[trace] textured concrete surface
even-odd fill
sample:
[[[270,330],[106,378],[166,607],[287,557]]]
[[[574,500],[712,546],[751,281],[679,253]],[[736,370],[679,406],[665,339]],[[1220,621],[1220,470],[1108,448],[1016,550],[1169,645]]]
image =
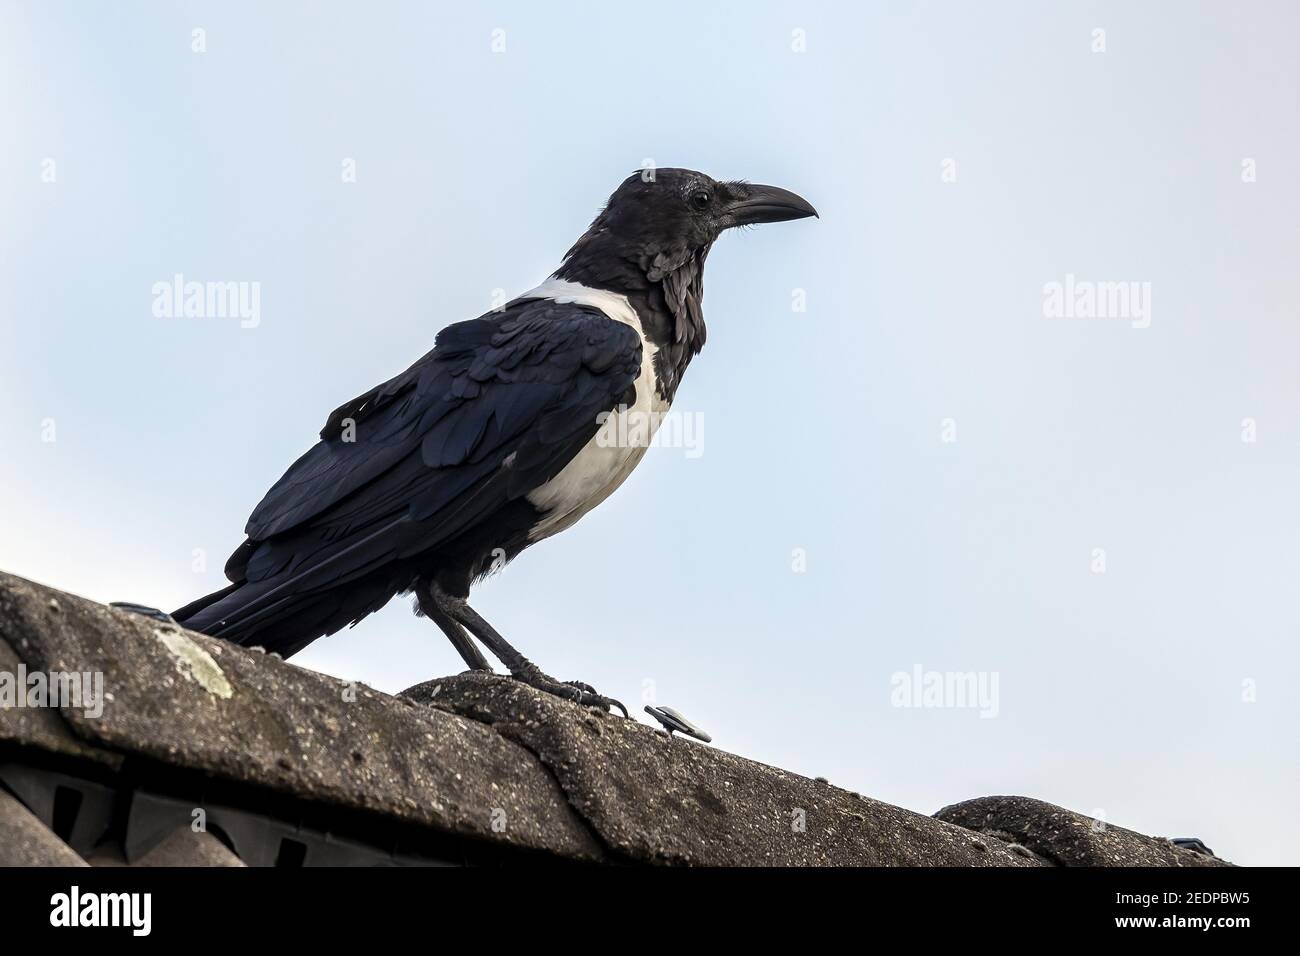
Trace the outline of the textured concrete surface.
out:
[[[75,736],[57,710],[41,707],[6,707],[0,704],[0,742],[32,747],[43,751],[92,760],[111,766],[120,765],[121,756],[88,745]],[[0,673],[13,675],[16,680],[22,660],[0,635]]]
[[[1177,847],[1165,839],[1143,835],[1036,799],[1016,796],[994,796],[975,799],[943,808],[936,814],[936,818],[1021,846],[1054,865],[1120,867],[1128,866],[1181,867],[1225,866],[1230,865],[1216,857]]]
[[[85,866],[84,861],[17,800],[0,788],[0,866]]]
[[[578,859],[598,859],[600,851],[585,827],[572,813],[552,777],[529,752],[481,723],[398,700],[361,685],[351,685],[264,655],[0,574],[0,636],[31,668],[102,672],[107,700],[100,718],[66,707],[60,715],[80,741],[291,794],[303,800],[376,812],[398,820]]]
[[[148,853],[138,860],[134,865],[144,867],[171,867],[175,866],[194,867],[241,867],[246,865],[214,835],[204,832],[194,832],[187,826],[176,830]]]
[[[617,716],[575,706],[498,675],[467,674],[415,686],[401,695],[487,724],[533,751],[553,773],[570,801],[612,853],[638,863],[713,865],[865,865],[1034,866],[1040,861],[963,829],[814,780],[767,766]]]
[[[171,799],[187,822],[190,804],[180,800],[194,780],[216,781],[288,802],[288,823],[245,804],[240,817],[270,832],[295,832],[297,815],[310,812],[326,832],[345,822],[369,847],[371,860],[392,857],[383,827],[461,841],[533,860],[689,865],[1052,866],[1102,865],[1201,866],[1221,861],[1032,800],[1000,796],[958,804],[930,818],[616,716],[582,708],[497,675],[467,674],[420,684],[396,698],[303,669],[277,659],[0,573],[0,672],[49,670],[102,673],[105,698],[100,716],[79,708],[0,708],[0,750],[13,791],[0,790],[0,863],[79,863],[83,860],[41,820],[52,819],[45,761],[95,799],[78,813],[76,834],[99,819],[98,834],[123,796],[141,798],[131,768],[149,767],[150,787],[175,787]],[[222,841],[185,830],[153,847],[145,856],[172,863],[241,864]],[[106,865],[126,862],[121,849],[73,836],[89,857]],[[327,855],[359,860],[340,840]],[[255,862],[275,861],[273,844]]]

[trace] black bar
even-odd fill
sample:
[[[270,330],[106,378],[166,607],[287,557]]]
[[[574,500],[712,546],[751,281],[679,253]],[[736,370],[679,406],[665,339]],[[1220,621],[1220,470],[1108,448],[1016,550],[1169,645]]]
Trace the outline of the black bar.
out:
[[[52,927],[53,898],[76,887],[83,903],[88,893],[149,893],[150,937],[195,943],[212,931],[229,940],[272,926],[295,941],[332,941],[348,923],[382,929],[384,935],[427,929],[432,924],[489,926],[494,937],[514,923],[549,924],[576,943],[583,937],[583,920],[641,912],[646,933],[676,932],[675,921],[690,915],[737,930],[770,928],[774,922],[818,934],[840,927],[873,940],[895,932],[921,932],[925,941],[1009,933],[1018,937],[1047,929],[1062,938],[1184,939],[1195,934],[1229,942],[1260,930],[1277,932],[1287,925],[1281,914],[1294,879],[1291,870],[1234,868],[1138,869],[699,870],[539,865],[507,868],[389,869],[0,869],[0,930],[8,942],[48,933],[55,939],[76,933],[128,938],[132,928]],[[501,924],[491,915],[508,913]]]

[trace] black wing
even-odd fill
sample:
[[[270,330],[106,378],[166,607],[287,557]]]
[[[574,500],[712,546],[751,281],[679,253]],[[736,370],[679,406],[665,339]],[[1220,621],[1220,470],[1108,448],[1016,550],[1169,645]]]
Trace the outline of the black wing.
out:
[[[217,633],[235,637],[292,595],[331,588],[436,547],[554,477],[598,430],[598,415],[631,400],[643,353],[637,332],[593,308],[544,300],[522,300],[497,313],[451,326],[439,333],[433,350],[400,375],[335,410],[322,430],[321,441],[295,462],[255,509],[245,530],[250,539],[232,555],[225,572],[234,583],[269,584],[236,608],[223,607]]]

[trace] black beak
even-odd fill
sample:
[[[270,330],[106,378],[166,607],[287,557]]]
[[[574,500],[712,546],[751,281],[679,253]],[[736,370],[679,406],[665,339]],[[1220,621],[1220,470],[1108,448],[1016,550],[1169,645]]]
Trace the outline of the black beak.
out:
[[[727,227],[764,223],[779,222],[819,216],[812,204],[793,192],[779,187],[756,184],[742,184],[731,188],[739,195],[729,205],[726,214]]]

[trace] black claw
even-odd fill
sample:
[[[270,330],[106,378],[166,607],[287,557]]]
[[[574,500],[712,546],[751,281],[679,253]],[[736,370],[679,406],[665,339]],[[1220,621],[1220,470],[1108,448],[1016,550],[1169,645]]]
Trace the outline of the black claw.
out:
[[[630,719],[630,716],[625,706],[617,700],[603,695],[590,685],[579,681],[567,681],[565,685],[576,689],[578,694],[574,699],[579,703],[585,706],[595,706],[606,710],[615,707],[622,711],[624,717]]]
[[[627,709],[620,701],[600,695],[591,685],[579,681],[559,682],[552,679],[536,668],[529,670],[522,669],[513,675],[518,680],[537,689],[584,706],[598,707],[607,711],[611,708],[616,708],[621,711],[624,717],[630,719]]]

